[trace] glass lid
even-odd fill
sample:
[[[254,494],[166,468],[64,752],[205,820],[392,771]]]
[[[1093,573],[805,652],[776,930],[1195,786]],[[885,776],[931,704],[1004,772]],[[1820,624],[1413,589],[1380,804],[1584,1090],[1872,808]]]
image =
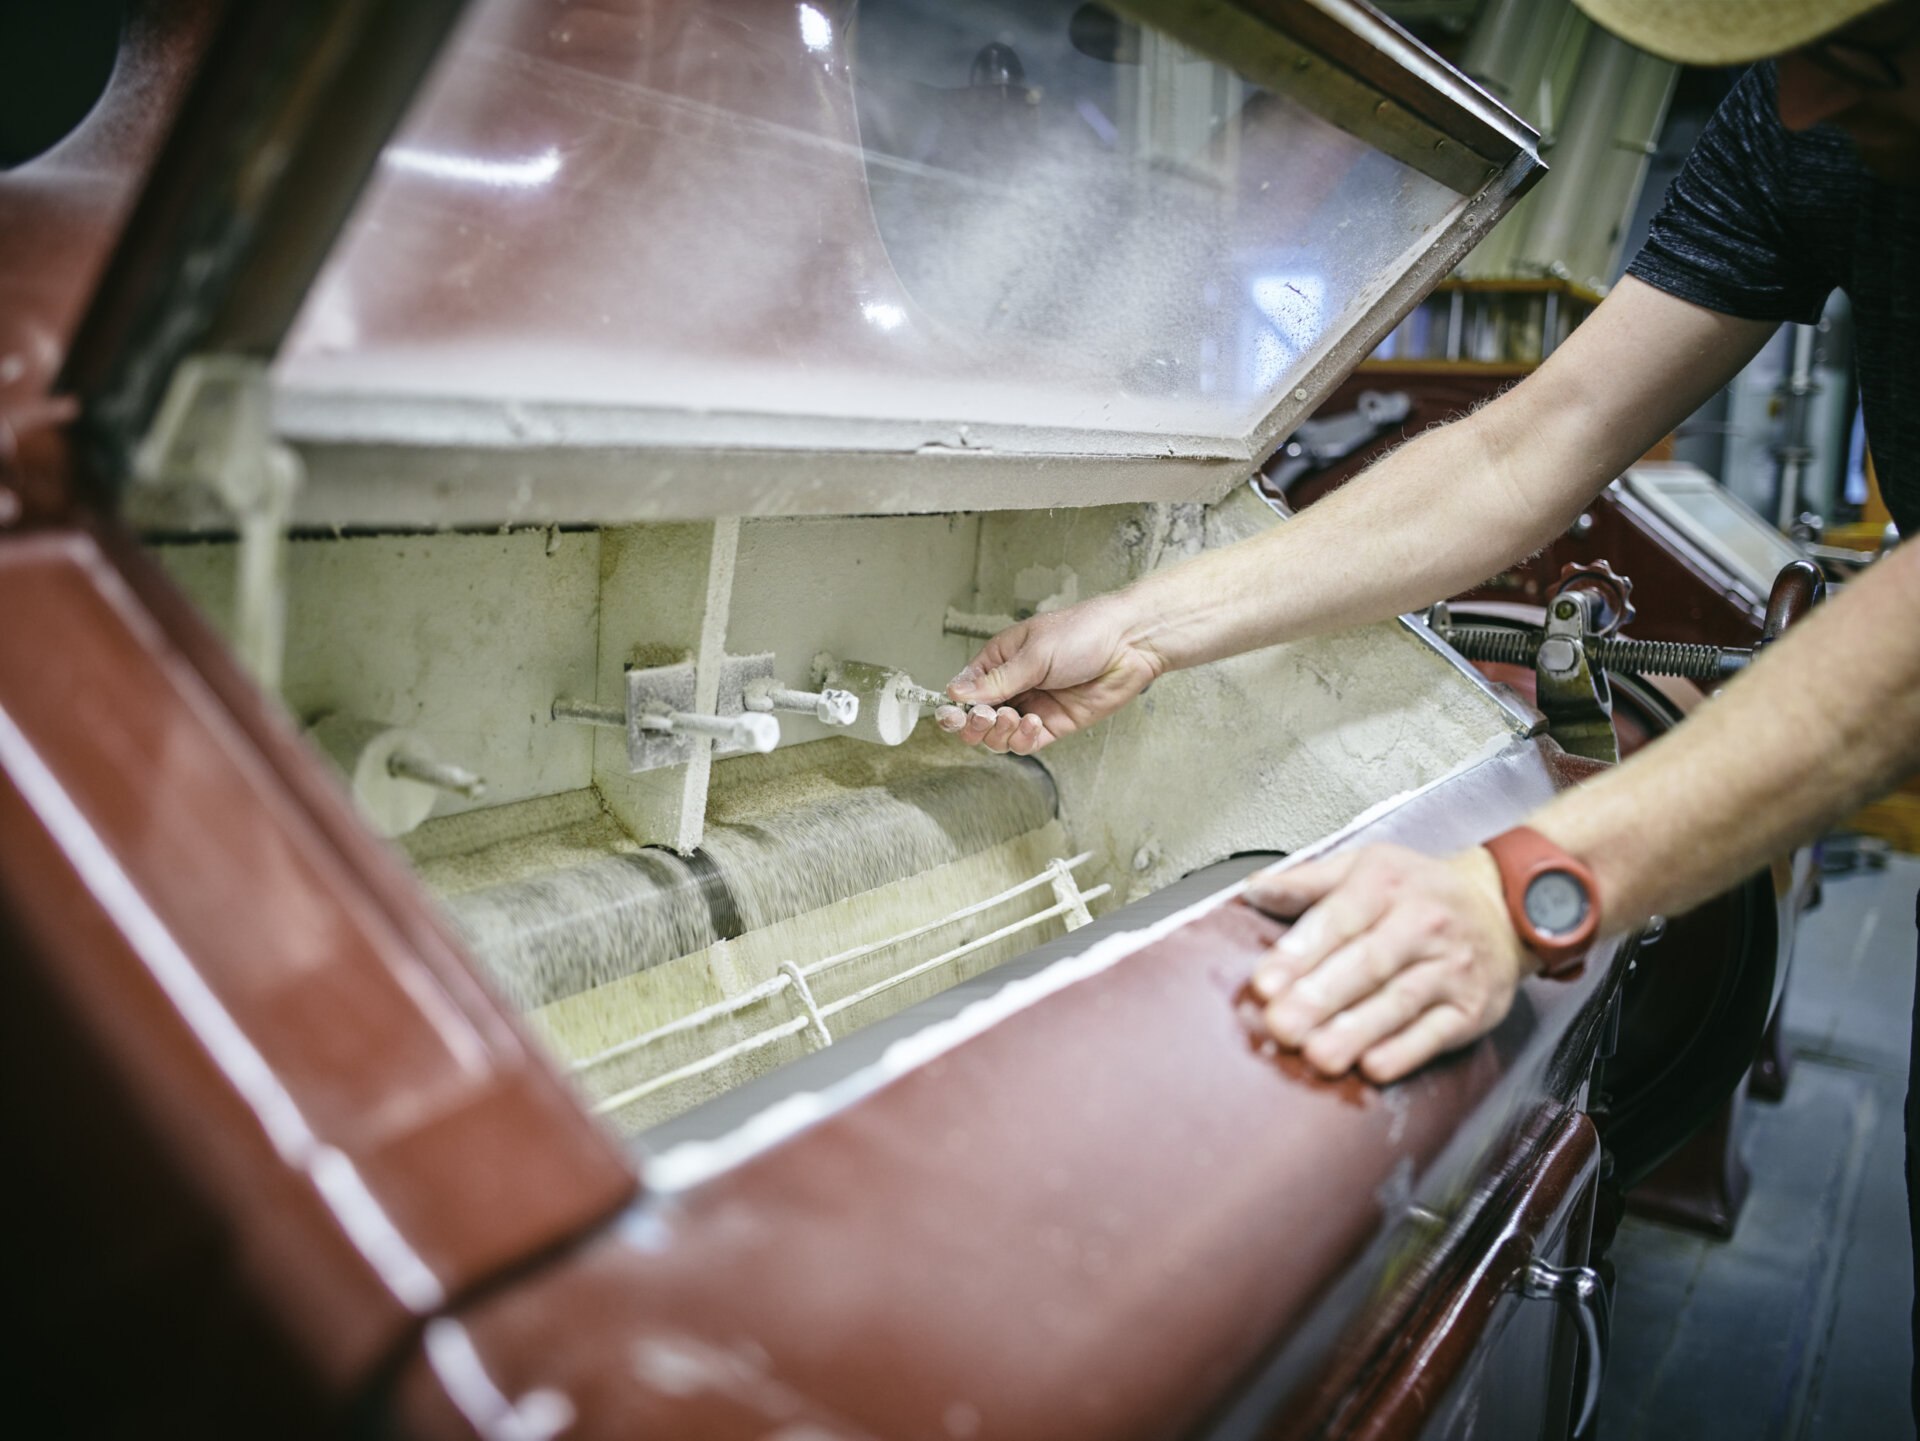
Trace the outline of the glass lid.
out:
[[[528,454],[607,449],[683,452],[690,484],[723,452],[1024,458],[1024,484],[988,483],[965,495],[907,469],[848,488],[831,465],[815,469],[820,508],[922,509],[1052,501],[1050,481],[1035,496],[1033,461],[1104,462],[1102,500],[1226,486],[1414,300],[1406,279],[1450,260],[1539,166],[1517,126],[1514,159],[1479,155],[1281,30],[1263,23],[1238,70],[1195,47],[1229,48],[1179,6],[1146,23],[1072,0],[721,0],[674,6],[478,0],[382,161],[275,363],[278,425],[292,439],[359,458],[314,461],[319,478],[364,479],[401,449],[457,448],[482,491],[498,458],[528,487],[578,486],[579,465],[526,463]],[[654,479],[633,479],[639,514],[703,508]],[[787,487],[784,501],[729,508],[809,510],[806,487]]]

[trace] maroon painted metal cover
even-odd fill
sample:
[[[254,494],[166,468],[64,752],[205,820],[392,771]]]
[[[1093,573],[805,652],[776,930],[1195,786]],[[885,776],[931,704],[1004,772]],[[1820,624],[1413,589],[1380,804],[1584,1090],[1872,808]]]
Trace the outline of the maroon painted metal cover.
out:
[[[0,541],[0,921],[10,959],[46,1010],[32,1024],[58,1030],[125,1132],[185,1175],[250,1293],[323,1390],[349,1395],[424,1314],[605,1216],[634,1190],[626,1162],[475,980],[401,865],[366,834],[314,760],[186,614],[155,613],[128,575],[142,571],[138,556],[111,556],[90,532],[54,530]],[[55,1091],[27,1107],[53,1124],[44,1166],[87,1153],[92,1136],[57,1134],[73,1098]],[[49,1217],[42,1227],[72,1224],[76,1275],[113,1249],[75,1218]],[[17,1094],[7,1108],[10,1136],[29,1127]]]

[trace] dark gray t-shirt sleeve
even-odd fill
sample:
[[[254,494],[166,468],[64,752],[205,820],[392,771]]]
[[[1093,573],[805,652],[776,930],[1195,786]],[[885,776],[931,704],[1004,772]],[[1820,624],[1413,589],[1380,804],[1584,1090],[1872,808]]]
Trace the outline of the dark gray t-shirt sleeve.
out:
[[[1646,243],[1626,273],[1682,299],[1725,314],[1753,320],[1815,322],[1834,284],[1793,221],[1793,168],[1788,162],[1788,134],[1778,118],[1775,73],[1770,62],[1752,68],[1709,120],[1651,224]]]

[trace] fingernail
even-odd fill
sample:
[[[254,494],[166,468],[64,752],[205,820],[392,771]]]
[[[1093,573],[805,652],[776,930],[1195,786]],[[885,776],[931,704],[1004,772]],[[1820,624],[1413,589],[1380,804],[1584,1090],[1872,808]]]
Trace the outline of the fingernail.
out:
[[[935,708],[933,715],[936,725],[942,730],[952,732],[961,730],[965,725],[966,712],[958,705],[943,705]]]
[[[1276,947],[1281,953],[1295,957],[1305,956],[1314,949],[1321,928],[1310,915],[1290,928],[1279,940]]]
[[[997,713],[994,707],[983,704],[975,704],[968,711],[969,718],[990,723],[997,719]]]
[[[1270,1002],[1277,998],[1286,988],[1286,978],[1284,973],[1279,971],[1259,970],[1254,973],[1250,980],[1250,984],[1255,993],[1264,1000]]]
[[[947,689],[951,692],[962,692],[971,691],[977,686],[978,676],[974,670],[967,668],[958,673],[948,685]]]

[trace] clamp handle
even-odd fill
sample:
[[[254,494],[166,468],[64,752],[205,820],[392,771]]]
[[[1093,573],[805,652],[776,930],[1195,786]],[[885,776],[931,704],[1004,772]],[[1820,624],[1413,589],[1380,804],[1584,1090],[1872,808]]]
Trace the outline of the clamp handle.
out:
[[[1763,644],[1776,640],[1789,625],[1794,624],[1825,598],[1826,584],[1823,574],[1811,560],[1797,558],[1784,566],[1776,576],[1771,590],[1763,628]]]

